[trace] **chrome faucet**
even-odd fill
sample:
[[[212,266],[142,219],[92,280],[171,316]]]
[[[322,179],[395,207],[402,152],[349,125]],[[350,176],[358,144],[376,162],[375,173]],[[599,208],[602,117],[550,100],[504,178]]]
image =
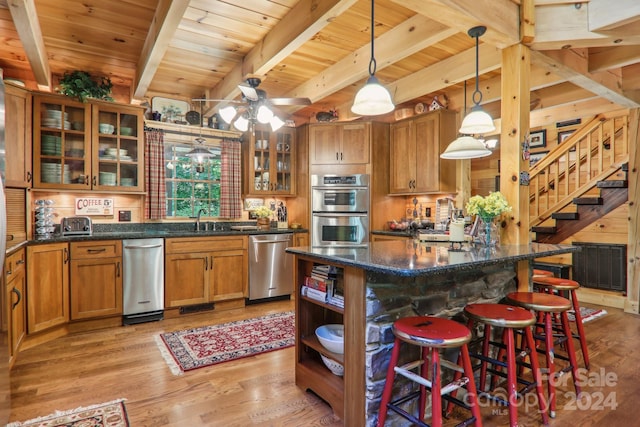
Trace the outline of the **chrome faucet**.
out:
[[[202,213],[206,213],[206,210],[203,208],[201,208],[198,212],[195,225],[195,232],[200,231],[201,215]],[[206,228],[208,228],[207,226]]]

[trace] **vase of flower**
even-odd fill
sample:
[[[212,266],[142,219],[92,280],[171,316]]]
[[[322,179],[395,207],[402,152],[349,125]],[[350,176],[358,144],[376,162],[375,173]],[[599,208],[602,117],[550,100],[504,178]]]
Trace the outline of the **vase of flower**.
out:
[[[257,225],[260,230],[268,230],[271,226],[271,222],[270,218],[273,213],[269,208],[263,205],[256,208],[253,212],[257,219]]]
[[[466,209],[469,214],[478,216],[482,222],[480,225],[478,235],[480,243],[487,247],[491,247],[496,246],[499,242],[499,232],[494,220],[501,214],[512,210],[504,196],[499,192],[491,192],[488,196],[484,197],[478,195],[471,197],[466,205]]]

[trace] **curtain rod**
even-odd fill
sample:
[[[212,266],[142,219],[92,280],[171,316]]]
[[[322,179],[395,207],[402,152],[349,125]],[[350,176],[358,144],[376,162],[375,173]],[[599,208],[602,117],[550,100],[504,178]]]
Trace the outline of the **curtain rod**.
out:
[[[161,128],[157,128],[144,124],[144,131],[160,131],[166,133],[178,135],[191,136],[196,137],[200,136],[204,138],[208,138],[215,139],[223,141],[225,140],[234,142],[238,142],[243,143],[243,137],[234,137],[211,135],[201,135],[198,133],[189,132],[185,131],[168,129]]]

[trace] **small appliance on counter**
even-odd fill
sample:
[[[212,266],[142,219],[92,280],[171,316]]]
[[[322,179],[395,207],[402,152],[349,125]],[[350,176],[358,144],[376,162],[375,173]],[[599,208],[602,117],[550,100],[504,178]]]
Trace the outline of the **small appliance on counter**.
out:
[[[61,223],[61,233],[63,236],[80,235],[91,235],[93,230],[92,225],[91,218],[84,216],[76,216],[72,217],[66,217],[62,218]]]

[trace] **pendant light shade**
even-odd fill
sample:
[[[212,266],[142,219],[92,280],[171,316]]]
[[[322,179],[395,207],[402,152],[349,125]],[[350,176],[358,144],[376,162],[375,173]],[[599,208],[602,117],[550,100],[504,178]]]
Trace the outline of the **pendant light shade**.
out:
[[[378,115],[390,112],[395,108],[390,94],[386,88],[380,84],[378,80],[375,76],[376,66],[376,61],[374,55],[374,28],[375,24],[374,17],[374,0],[371,0],[371,57],[369,65],[369,77],[365,85],[357,93],[351,110],[354,114],[361,115]]]
[[[484,157],[491,155],[492,151],[488,150],[483,142],[471,136],[460,136],[450,144],[444,152],[439,156],[444,159],[468,159]]]
[[[482,110],[480,104],[482,100],[482,94],[479,88],[479,37],[483,35],[486,31],[486,27],[482,26],[472,27],[468,32],[468,35],[476,40],[475,51],[476,49],[475,64],[475,90],[472,96],[474,104],[470,112],[463,120],[459,132],[463,134],[483,134],[495,131],[495,126],[490,115]]]
[[[195,147],[185,155],[190,158],[197,163],[200,164],[205,160],[215,156],[214,154],[208,150],[203,144],[207,141],[201,137],[197,137],[194,141],[200,145],[193,146]]]

